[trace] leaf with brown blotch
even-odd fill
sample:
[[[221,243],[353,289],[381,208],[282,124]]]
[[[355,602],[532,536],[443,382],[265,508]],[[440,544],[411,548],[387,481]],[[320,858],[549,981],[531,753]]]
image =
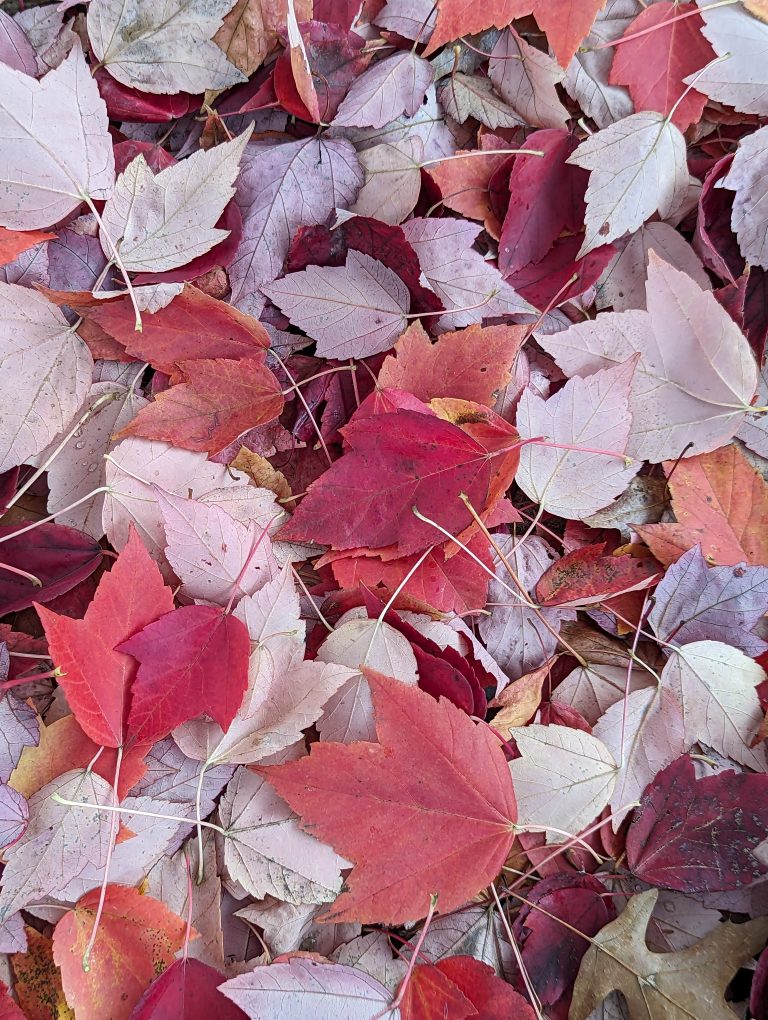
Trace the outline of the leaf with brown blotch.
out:
[[[316,743],[309,757],[279,767],[258,769],[299,814],[305,830],[328,842],[354,865],[346,890],[325,913],[325,920],[374,920],[394,924],[426,915],[434,893],[443,914],[461,905],[496,877],[512,844],[516,810],[515,797],[504,756],[496,737],[446,700],[434,701],[429,695],[372,671],[365,671],[376,709],[378,744],[361,742],[350,745]]]
[[[612,991],[620,991],[628,1004],[633,1020],[732,1020],[733,1014],[723,997],[736,971],[762,948],[768,935],[768,918],[762,918],[741,924],[725,921],[708,935],[687,949],[672,953],[654,953],[646,945],[646,930],[658,897],[657,889],[650,889],[631,898],[619,917],[596,935],[583,959],[576,982],[569,1016],[570,1020],[585,1020]]]

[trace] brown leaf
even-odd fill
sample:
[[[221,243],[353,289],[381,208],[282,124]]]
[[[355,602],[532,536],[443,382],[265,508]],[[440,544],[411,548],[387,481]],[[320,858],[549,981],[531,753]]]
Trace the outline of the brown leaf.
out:
[[[763,947],[768,931],[768,917],[739,924],[726,921],[703,939],[684,951],[661,954],[651,952],[646,945],[646,929],[658,897],[658,890],[651,889],[632,898],[618,918],[599,932],[583,959],[575,986],[568,1020],[584,1020],[612,991],[620,991],[626,1000],[633,1020],[732,1020],[733,1014],[722,996],[736,971]]]

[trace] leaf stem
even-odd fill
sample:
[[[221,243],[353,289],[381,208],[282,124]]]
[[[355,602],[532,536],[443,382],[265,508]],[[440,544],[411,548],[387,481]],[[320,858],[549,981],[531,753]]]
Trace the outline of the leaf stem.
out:
[[[127,270],[117,247],[106,227],[91,197],[81,192],[80,197],[88,206],[105,238],[111,250],[114,263],[118,266],[123,277],[135,314],[134,328],[136,332],[141,332],[143,328],[140,310],[138,306],[134,289]]]
[[[91,933],[82,957],[82,968],[84,972],[88,973],[90,969],[90,958],[96,939],[104,908],[109,877],[109,872],[117,835],[118,821],[118,814],[113,814],[111,819],[108,848],[104,868],[104,873],[101,885],[99,899]],[[114,807],[119,806],[118,787],[123,755],[123,748],[121,744],[117,749],[117,753],[112,792]]]
[[[605,42],[593,47],[580,48],[579,52],[593,52],[615,47],[653,33],[673,23],[678,22],[697,15],[701,16],[701,12],[734,5],[741,0],[718,0],[718,2],[680,14],[649,27],[623,36],[613,41]]]
[[[98,487],[67,506],[60,509],[44,518],[22,528],[11,534],[0,536],[0,544],[18,537],[54,520],[58,516],[67,512],[75,508],[101,492],[107,492],[111,491],[111,487],[106,485]]]
[[[192,818],[148,811],[131,808],[127,808],[95,804],[62,798],[57,792],[50,797],[57,803],[66,806],[79,808],[83,810],[102,811],[112,812],[119,815],[138,816],[176,822],[182,825],[194,826],[195,822]],[[229,831],[214,823],[202,821],[201,825],[214,831],[225,837],[229,836]]]

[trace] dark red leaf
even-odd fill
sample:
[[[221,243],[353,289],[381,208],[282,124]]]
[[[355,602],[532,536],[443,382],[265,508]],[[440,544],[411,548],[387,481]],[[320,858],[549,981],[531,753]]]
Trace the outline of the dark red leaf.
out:
[[[178,959],[153,982],[131,1012],[129,1020],[247,1020],[247,1015],[233,1002],[216,989],[227,979],[216,970],[196,959]]]
[[[31,606],[33,602],[46,602],[68,591],[98,568],[102,558],[102,550],[98,543],[88,535],[69,527],[50,523],[39,525],[32,530],[14,537],[25,527],[25,521],[0,527],[0,616]],[[3,564],[23,570],[33,575],[42,582],[42,587],[7,569],[3,569]]]

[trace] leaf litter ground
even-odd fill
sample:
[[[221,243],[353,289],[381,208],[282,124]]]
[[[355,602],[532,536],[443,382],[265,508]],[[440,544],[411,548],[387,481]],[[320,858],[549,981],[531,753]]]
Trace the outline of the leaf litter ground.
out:
[[[320,1017],[332,1020],[709,1020],[768,1017],[768,574],[766,229],[768,9],[763,1],[371,0],[172,0],[2,4],[0,40],[0,1015],[11,1020]]]

